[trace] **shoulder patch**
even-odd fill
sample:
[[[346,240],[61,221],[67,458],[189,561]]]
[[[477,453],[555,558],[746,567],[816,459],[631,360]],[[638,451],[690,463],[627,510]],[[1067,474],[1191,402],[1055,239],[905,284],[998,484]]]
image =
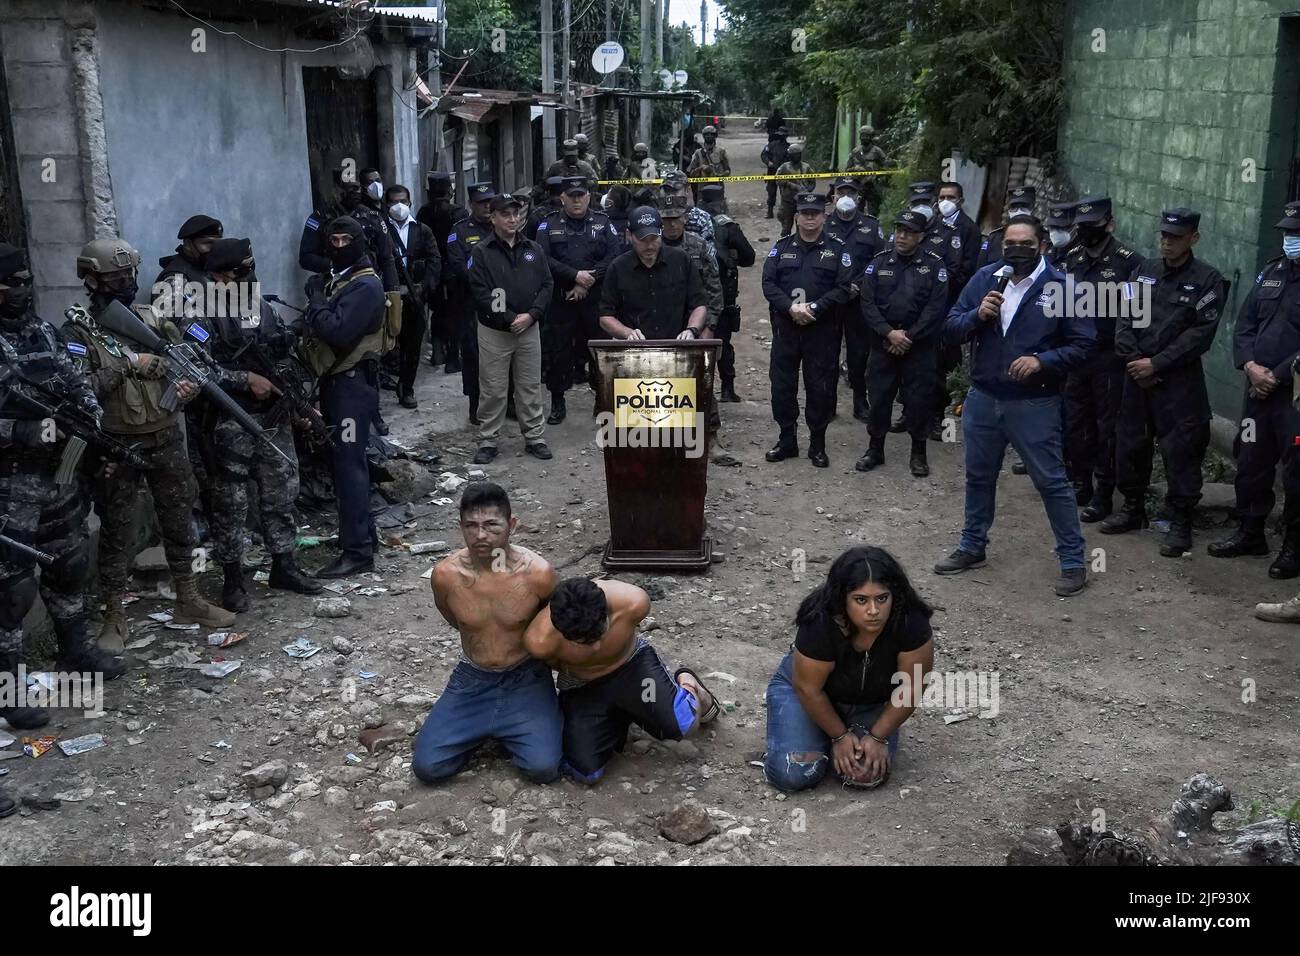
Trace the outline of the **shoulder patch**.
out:
[[[1266,272],[1262,271],[1257,275],[1255,282],[1258,284],[1261,282]]]
[[[981,251],[986,251],[989,246],[989,239],[985,238],[982,242],[981,247]]]
[[[959,236],[954,234],[951,240],[951,246],[955,249],[961,249],[961,240]]]
[[[850,268],[852,264],[850,254],[846,252],[841,255],[841,261],[842,265],[846,268]]]
[[[769,252],[767,257],[772,258],[777,257],[778,253],[778,246],[773,246]]]
[[[867,265],[864,275],[870,275],[874,274],[875,270],[875,263],[874,261]]]
[[[209,333],[198,323],[192,323],[186,330],[186,334],[195,339],[201,343],[206,343],[210,337]]]
[[[548,219],[541,219],[538,225],[538,230],[539,232],[548,230],[549,226],[549,222]]]
[[[948,275],[946,269],[942,266],[938,268],[937,275],[937,280],[942,283],[946,283],[948,280]]]
[[[318,230],[320,226],[320,221],[315,216],[311,216],[306,220],[305,227],[312,230]]]
[[[67,351],[75,355],[83,356],[87,353],[87,349],[83,344],[76,342],[66,342]]]
[[[474,260],[472,255],[467,258],[467,266],[466,264],[467,269],[473,267]]]
[[[1211,290],[1198,301],[1195,307],[1198,311],[1217,299],[1217,291]]]
[[[453,231],[449,233],[447,241],[450,242],[448,243],[457,241],[458,236],[457,232]]]

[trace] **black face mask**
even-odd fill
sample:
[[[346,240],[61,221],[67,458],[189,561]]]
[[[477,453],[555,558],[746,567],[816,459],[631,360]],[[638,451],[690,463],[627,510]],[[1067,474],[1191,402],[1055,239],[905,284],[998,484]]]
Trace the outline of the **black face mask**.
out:
[[[1037,248],[1021,246],[1006,246],[1003,250],[1003,257],[1007,263],[1011,265],[1015,274],[1019,276],[1023,276],[1032,270],[1039,256]]]
[[[335,271],[342,271],[356,265],[365,254],[365,244],[360,238],[354,238],[352,242],[342,247],[336,247],[332,245],[327,247],[327,255]]]
[[[139,292],[137,280],[133,277],[128,279],[120,279],[109,282],[101,281],[93,296],[97,300],[104,306],[115,300],[129,307],[135,300]]]
[[[32,291],[30,287],[18,286],[9,288],[0,295],[0,317],[12,320],[22,319],[26,315],[30,308],[32,300]]]
[[[1085,224],[1077,226],[1077,232],[1079,240],[1086,246],[1091,247],[1096,246],[1106,238],[1107,232],[1105,225]]]

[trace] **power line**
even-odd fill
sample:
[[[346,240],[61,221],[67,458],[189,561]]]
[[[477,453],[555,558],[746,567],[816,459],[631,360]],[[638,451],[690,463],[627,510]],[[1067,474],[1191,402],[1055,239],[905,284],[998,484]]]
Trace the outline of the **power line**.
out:
[[[311,54],[337,48],[349,44],[363,33],[369,22],[369,18],[363,22],[358,18],[359,25],[353,34],[338,42],[309,49],[287,48],[272,48],[264,46],[246,38],[236,31],[222,29],[185,9],[177,0],[168,1],[184,15],[221,35],[234,38],[250,46],[265,52],[279,54],[288,53]],[[351,13],[345,11],[345,19],[352,19]]]

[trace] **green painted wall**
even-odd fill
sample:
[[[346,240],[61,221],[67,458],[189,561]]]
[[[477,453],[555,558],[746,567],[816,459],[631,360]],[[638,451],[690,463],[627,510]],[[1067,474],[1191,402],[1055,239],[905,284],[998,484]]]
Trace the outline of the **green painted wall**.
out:
[[[1162,209],[1187,205],[1202,211],[1201,240],[1195,251],[1233,282],[1229,309],[1206,364],[1214,411],[1231,419],[1239,413],[1242,381],[1231,360],[1231,334],[1237,311],[1262,264],[1280,253],[1280,235],[1272,226],[1290,195],[1300,86],[1300,0],[1064,0],[1065,101],[1058,145],[1064,169],[1081,194],[1108,194],[1116,201],[1117,233],[1147,255],[1155,253],[1157,217]],[[1248,159],[1256,166],[1252,183],[1244,165]]]

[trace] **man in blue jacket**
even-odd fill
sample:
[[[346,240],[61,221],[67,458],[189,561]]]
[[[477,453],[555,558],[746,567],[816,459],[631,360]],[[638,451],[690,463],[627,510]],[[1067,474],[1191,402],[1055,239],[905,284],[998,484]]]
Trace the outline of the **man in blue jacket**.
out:
[[[1072,303],[1063,302],[1063,275],[1041,256],[1037,220],[1024,215],[1010,220],[1003,234],[1002,260],[979,270],[966,286],[945,321],[944,338],[951,343],[972,342],[971,386],[962,410],[966,473],[965,525],[958,549],[933,568],[938,574],[953,574],[984,565],[988,533],[994,519],[997,479],[1008,442],[1019,452],[1043,501],[1054,536],[1062,574],[1054,589],[1060,597],[1078,593],[1085,587],[1084,545],[1074,492],[1065,473],[1062,450],[1061,393],[1067,373],[1083,365],[1095,344],[1095,331],[1090,320],[1070,316]]]

